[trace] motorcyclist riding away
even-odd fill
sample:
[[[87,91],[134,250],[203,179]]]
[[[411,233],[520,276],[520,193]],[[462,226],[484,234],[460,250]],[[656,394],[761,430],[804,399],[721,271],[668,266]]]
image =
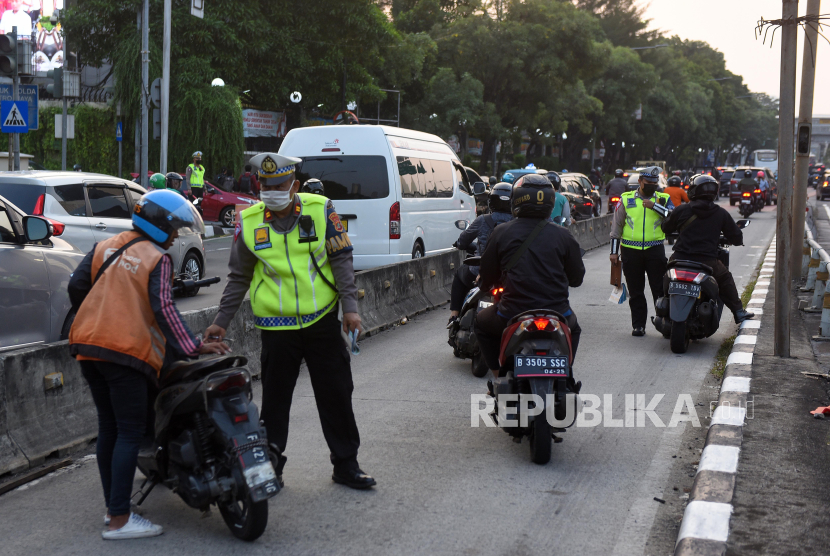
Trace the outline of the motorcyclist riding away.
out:
[[[743,245],[743,233],[726,210],[715,203],[719,188],[719,182],[711,176],[700,175],[692,178],[689,191],[691,202],[675,208],[661,226],[663,231],[668,234],[677,232],[681,233],[676,242],[671,260],[689,260],[702,263],[712,268],[712,275],[718,283],[720,298],[733,313],[736,323],[753,318],[754,314],[744,309],[732,275],[728,269],[718,258],[719,239],[721,234],[733,245]]]
[[[571,217],[570,204],[567,198],[560,192],[561,188],[561,177],[553,171],[545,176],[552,185],[555,193],[554,206],[549,219],[551,222],[555,218],[561,216],[565,218],[564,226],[569,226],[572,222]]]
[[[757,178],[763,199],[765,204],[769,204],[770,200],[769,195],[769,183],[766,179],[764,171],[757,171]]]
[[[571,332],[572,349],[574,356],[578,346],[581,329],[569,304],[568,288],[582,285],[585,272],[579,245],[569,231],[548,221],[554,202],[554,192],[549,180],[538,174],[526,174],[513,185],[511,204],[515,219],[497,227],[490,236],[483,254],[480,270],[482,288],[490,288],[497,284],[505,290],[497,304],[483,310],[476,315],[475,329],[481,351],[490,369],[498,376],[501,335],[508,321],[517,314],[531,309],[545,309],[557,311],[565,317]],[[526,250],[511,268],[504,270],[511,258],[534,233],[536,234]]]
[[[676,207],[678,207],[684,202],[689,204],[690,199],[682,185],[682,181],[679,176],[674,175],[667,181],[667,186],[663,191],[670,196],[672,204]]]
[[[759,183],[754,178],[751,170],[748,169],[744,171],[744,176],[739,183],[739,188],[742,194],[747,192],[753,195],[753,202],[755,199],[755,190],[759,188]],[[758,210],[760,210],[764,203],[759,203]]]
[[[606,193],[610,199],[612,197],[620,197],[627,189],[627,181],[624,177],[624,171],[618,168],[615,172],[615,178],[609,181],[606,187]]]
[[[454,245],[459,249],[467,249],[476,240],[476,254],[481,257],[486,246],[488,239],[495,228],[500,224],[510,221],[513,217],[510,204],[512,185],[505,182],[500,182],[493,186],[488,197],[488,205],[490,209],[490,214],[482,215],[476,218],[470,226],[462,232]],[[479,274],[479,267],[473,266],[461,265],[453,280],[450,307],[451,313],[448,325],[457,319],[466,296]]]

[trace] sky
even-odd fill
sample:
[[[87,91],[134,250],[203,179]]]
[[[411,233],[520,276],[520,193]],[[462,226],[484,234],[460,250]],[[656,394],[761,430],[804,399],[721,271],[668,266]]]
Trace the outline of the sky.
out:
[[[781,30],[777,31],[771,49],[769,38],[765,44],[755,38],[755,28],[759,19],[780,19],[782,15],[782,0],[652,0],[638,2],[646,7],[645,18],[651,20],[651,29],[661,29],[667,35],[677,35],[684,39],[705,41],[724,54],[727,70],[740,75],[752,92],[762,92],[775,97],[780,97]],[[830,115],[830,44],[819,36],[814,95],[813,114]],[[797,69],[796,118],[798,114],[804,35],[803,30],[799,29],[799,40]],[[820,12],[830,14],[830,0],[824,0]],[[799,5],[799,16],[806,12],[807,0],[800,0]],[[830,19],[822,32],[830,38]]]

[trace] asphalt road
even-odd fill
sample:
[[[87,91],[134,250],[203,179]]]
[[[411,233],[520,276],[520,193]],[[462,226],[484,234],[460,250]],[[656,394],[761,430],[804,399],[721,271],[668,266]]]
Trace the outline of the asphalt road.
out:
[[[221,282],[201,289],[197,295],[190,298],[180,297],[176,299],[177,306],[181,312],[218,305],[220,301],[222,292],[227,282],[228,266],[231,245],[233,240],[232,236],[204,239],[206,258],[205,278],[220,277]]]
[[[216,511],[206,518],[160,486],[143,505],[145,516],[166,527],[160,538],[104,544],[99,535],[104,508],[94,458],[0,497],[0,533],[4,554],[70,554],[174,552],[185,554],[317,554],[378,555],[441,554],[453,555],[642,554],[659,505],[653,497],[663,498],[671,463],[688,423],[672,428],[645,427],[601,426],[573,428],[563,434],[564,442],[554,445],[550,463],[541,467],[530,462],[527,441],[517,445],[500,429],[470,426],[470,395],[486,392],[485,380],[472,377],[469,362],[454,358],[446,341],[447,308],[426,313],[401,326],[362,341],[360,355],[353,357],[354,407],[362,439],[360,465],[379,481],[374,491],[357,492],[332,483],[328,451],[321,432],[308,376],[302,372],[295,393],[285,475],[286,488],[270,502],[269,526],[262,538],[250,545],[233,539]],[[613,419],[633,416],[624,408],[624,394],[666,395],[654,411],[667,424],[680,394],[696,398],[722,339],[735,332],[730,315],[725,315],[718,335],[692,344],[687,355],[672,355],[667,342],[652,327],[645,338],[631,337],[629,307],[609,304],[609,264],[605,247],[585,254],[588,272],[583,286],[571,292],[571,301],[584,332],[574,368],[585,394],[614,397]],[[774,232],[775,211],[767,209],[745,231],[745,247],[732,249],[732,269],[742,290]],[[254,399],[261,396],[258,382]]]

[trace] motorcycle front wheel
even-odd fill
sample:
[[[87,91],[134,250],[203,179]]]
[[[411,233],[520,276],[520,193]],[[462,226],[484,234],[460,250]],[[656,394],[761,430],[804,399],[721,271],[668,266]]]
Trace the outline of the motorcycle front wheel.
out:
[[[672,321],[670,342],[671,352],[681,354],[686,352],[690,342],[685,321]]]
[[[230,502],[217,501],[217,505],[224,521],[235,537],[245,541],[253,541],[260,537],[266,529],[268,517],[268,504],[267,499],[254,504],[247,495],[243,500],[234,500]]]
[[[552,435],[551,426],[547,421],[544,413],[537,415],[530,426],[530,439],[529,443],[532,462],[541,465],[547,464],[551,457]]]

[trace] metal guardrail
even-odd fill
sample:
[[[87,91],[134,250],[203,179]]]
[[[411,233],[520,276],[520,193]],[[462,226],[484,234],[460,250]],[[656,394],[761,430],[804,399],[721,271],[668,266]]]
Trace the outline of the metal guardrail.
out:
[[[821,312],[821,320],[818,337],[830,339],[830,286],[830,272],[827,267],[830,263],[830,254],[815,241],[811,218],[805,224],[805,234],[802,247],[802,268],[801,277],[806,278],[806,282],[801,291],[813,291],[811,306],[802,309],[806,312],[815,313]]]

